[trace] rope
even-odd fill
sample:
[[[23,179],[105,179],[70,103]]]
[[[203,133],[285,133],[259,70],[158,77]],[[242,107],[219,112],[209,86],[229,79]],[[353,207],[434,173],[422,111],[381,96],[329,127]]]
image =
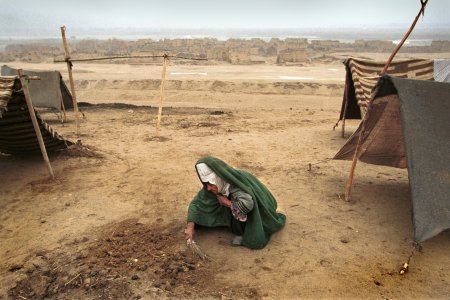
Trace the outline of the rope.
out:
[[[110,56],[106,57],[88,58],[71,59],[70,57],[65,58],[64,60],[60,60],[54,59],[54,62],[57,63],[63,62],[70,63],[72,66],[72,62],[94,61],[101,60],[119,59],[138,58],[158,58],[175,59],[196,60],[203,61],[207,61],[207,59],[205,58],[197,58],[180,56],[176,56],[165,54],[161,55],[142,55],[120,56]]]
[[[411,260],[416,251],[419,252],[420,252],[422,248],[420,244],[416,242],[413,243],[413,248],[406,262],[404,263],[399,272],[400,275],[404,275],[408,270],[410,264],[410,260]]]

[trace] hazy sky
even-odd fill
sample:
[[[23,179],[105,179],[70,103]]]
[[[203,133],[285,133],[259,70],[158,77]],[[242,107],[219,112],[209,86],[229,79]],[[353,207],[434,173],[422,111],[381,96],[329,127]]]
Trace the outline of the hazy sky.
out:
[[[21,28],[25,27],[42,28],[58,27],[64,24],[71,28],[102,27],[171,28],[293,28],[316,27],[373,27],[377,24],[410,24],[420,8],[419,0],[292,0],[177,0],[165,1],[123,0],[119,1],[111,0],[23,0],[19,1],[7,0],[0,0],[0,26]],[[416,26],[421,27],[433,26],[437,23],[448,27],[450,23],[450,0],[429,0],[424,19]]]

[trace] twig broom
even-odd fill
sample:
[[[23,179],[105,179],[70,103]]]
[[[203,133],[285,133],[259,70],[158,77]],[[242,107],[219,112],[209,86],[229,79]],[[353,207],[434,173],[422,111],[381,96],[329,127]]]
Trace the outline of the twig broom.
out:
[[[205,253],[204,253],[195,241],[191,239],[187,239],[187,245],[188,247],[191,251],[193,255],[203,260],[211,261],[213,259]]]

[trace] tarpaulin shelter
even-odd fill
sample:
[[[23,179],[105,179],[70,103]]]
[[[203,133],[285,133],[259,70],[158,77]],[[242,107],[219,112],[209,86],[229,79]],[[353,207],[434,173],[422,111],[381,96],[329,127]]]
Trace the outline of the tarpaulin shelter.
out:
[[[21,83],[18,76],[0,76],[0,152],[8,154],[25,154],[38,153],[41,151],[28,109]],[[39,126],[47,152],[50,152],[67,148],[71,143],[59,135],[36,113]]]
[[[65,108],[73,108],[73,102],[71,94],[63,80],[59,71],[36,71],[24,70],[23,73],[30,76],[37,76],[41,79],[30,81],[28,85],[33,104],[36,107],[54,108],[61,112],[63,104]],[[18,75],[18,71],[4,64],[1,68],[1,76],[13,76]]]
[[[364,121],[348,140],[333,159],[352,160],[359,137],[362,133],[360,160],[367,163],[402,168],[408,168],[413,214],[414,236],[415,242],[421,242],[434,236],[446,229],[450,228],[450,83],[406,79],[384,76],[378,82],[374,91],[374,96]]]
[[[450,59],[435,59],[434,62],[434,79],[435,81],[444,82],[450,82]]]
[[[348,58],[343,62],[346,70],[346,77],[344,93],[339,120],[352,119],[361,119],[362,116],[371,98],[372,90],[379,78],[379,76],[384,67],[386,62],[366,60],[353,58]],[[396,77],[403,78],[407,78],[425,80],[433,80],[433,61],[425,59],[416,59],[412,60],[408,60],[392,62],[387,70],[386,74]]]

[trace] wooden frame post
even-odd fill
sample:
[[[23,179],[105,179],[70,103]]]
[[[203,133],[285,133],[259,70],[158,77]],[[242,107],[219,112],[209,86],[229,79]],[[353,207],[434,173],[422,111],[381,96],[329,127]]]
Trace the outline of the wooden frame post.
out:
[[[61,108],[61,122],[64,123],[67,121],[66,111],[62,94],[60,88],[57,89],[58,98],[60,99],[61,103],[60,110]]]
[[[47,167],[50,176],[53,181],[54,179],[54,174],[49,160],[43,139],[37,119],[35,113],[33,105],[31,99],[26,80],[24,77],[22,69],[18,69],[19,76],[22,87],[30,116],[37,138],[40,148],[43,157]]]
[[[65,53],[65,60],[67,64],[69,79],[71,90],[74,107],[74,112],[75,114],[76,124],[77,129],[76,132],[78,136],[80,134],[79,129],[79,114],[78,105],[76,97],[76,93],[74,83],[72,71],[72,64],[70,59],[70,55],[67,44],[65,32],[66,31],[66,27],[64,26],[60,26],[63,44],[63,45]]]
[[[162,74],[162,76],[160,86],[160,97],[158,113],[156,131],[156,137],[159,137],[160,125],[162,112],[162,108],[164,95],[165,86],[166,68],[167,64],[168,56],[166,53],[163,57]]]

